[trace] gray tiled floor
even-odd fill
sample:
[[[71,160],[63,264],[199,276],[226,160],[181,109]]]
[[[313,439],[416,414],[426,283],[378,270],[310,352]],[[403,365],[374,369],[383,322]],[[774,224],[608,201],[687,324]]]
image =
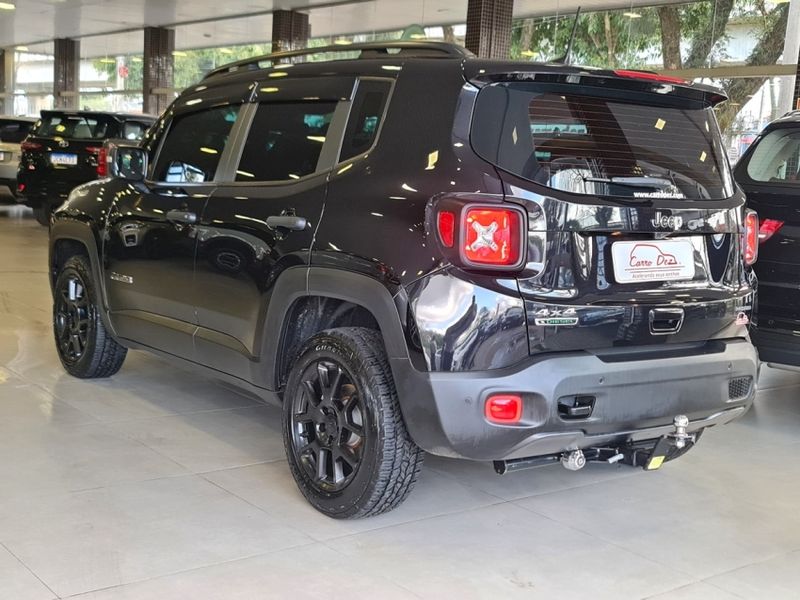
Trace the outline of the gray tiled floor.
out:
[[[77,381],[62,373],[50,337],[45,231],[23,212],[0,209],[0,570],[0,600],[33,600],[75,596],[95,600],[137,599],[376,598],[530,598],[715,600],[800,598],[800,462],[800,374],[764,369],[757,406],[740,422],[707,432],[696,450],[656,474],[595,464],[576,474],[552,467],[499,477],[486,465],[429,457],[415,493],[399,510],[375,519],[345,522],[329,520],[311,509],[296,490],[283,458],[278,410],[260,405],[231,389],[134,351],[117,377],[102,381]]]

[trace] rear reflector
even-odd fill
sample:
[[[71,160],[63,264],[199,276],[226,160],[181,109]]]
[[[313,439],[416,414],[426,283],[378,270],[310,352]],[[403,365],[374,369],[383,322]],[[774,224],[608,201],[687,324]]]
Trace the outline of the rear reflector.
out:
[[[520,262],[522,254],[522,217],[518,211],[504,208],[471,208],[466,211],[465,216],[463,256],[466,261],[473,265],[480,265],[506,267],[516,265]]]
[[[751,265],[756,262],[758,253],[759,235],[759,226],[757,213],[749,209],[745,214],[744,246],[743,251],[744,261],[746,265]]]
[[[514,424],[520,421],[522,413],[522,400],[521,396],[513,394],[501,394],[491,396],[486,400],[485,407],[485,416],[491,422],[501,424]]]
[[[668,76],[653,72],[630,70],[613,70],[614,74],[618,76],[633,79],[643,80],[680,85],[689,85],[688,81],[681,78]]]
[[[758,235],[759,243],[762,243],[768,240],[784,226],[784,221],[770,219],[766,219],[761,222]]]
[[[442,244],[446,247],[451,248],[454,246],[455,236],[455,213],[448,211],[442,211],[438,213],[437,222],[438,231]]]

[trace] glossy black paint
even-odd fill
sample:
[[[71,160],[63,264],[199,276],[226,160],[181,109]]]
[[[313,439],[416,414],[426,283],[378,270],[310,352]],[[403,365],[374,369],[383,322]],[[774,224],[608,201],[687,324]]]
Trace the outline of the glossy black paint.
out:
[[[484,76],[524,69],[593,76],[577,68],[479,61],[474,59],[390,57],[293,65],[291,69],[249,70],[216,75],[184,93],[151,129],[142,144],[152,166],[144,182],[107,179],[79,187],[57,212],[51,235],[51,267],[55,271],[74,241],[86,245],[102,283],[104,316],[122,344],[151,349],[212,371],[276,401],[299,340],[328,327],[355,325],[380,328],[412,436],[427,450],[454,455],[499,457],[529,435],[500,437],[514,442],[482,454],[479,447],[498,432],[484,421],[478,399],[495,385],[532,385],[529,374],[549,371],[545,359],[625,346],[633,364],[654,347],[670,344],[686,355],[703,355],[702,342],[747,338],[740,312],[747,314],[753,301],[751,283],[741,261],[742,195],[720,202],[660,202],[632,207],[605,198],[571,197],[501,172],[474,154],[469,137],[473,106]],[[256,103],[314,98],[336,99],[346,110],[360,78],[390,80],[392,91],[376,144],[361,155],[332,163],[296,181],[255,184],[234,182],[235,169]],[[527,215],[528,241],[525,264],[519,272],[466,271],[451,262],[439,243],[432,221],[437,203],[471,201],[514,204]],[[242,105],[214,182],[182,185],[153,182],[152,165],[175,116],[220,103]],[[608,246],[616,240],[665,238],[691,235],[697,274],[693,282],[619,285],[609,275]],[[651,335],[652,310],[676,304],[686,308],[684,328],[674,335]],[[462,403],[471,407],[457,448],[438,432],[446,419],[450,426]],[[579,320],[572,327],[536,326],[536,315],[544,310],[557,313],[573,309]],[[676,406],[674,402],[639,411],[631,426],[651,426]],[[308,227],[294,230],[269,225],[270,217],[304,217]],[[682,225],[671,229],[649,224],[658,214],[682,218]],[[742,374],[755,372],[747,351],[736,346]],[[685,91],[693,102],[712,102],[710,90]],[[716,358],[713,386],[730,376]],[[459,393],[444,409],[448,384]],[[338,142],[333,120],[325,146]],[[641,88],[641,82],[624,80],[615,84]],[[609,420],[599,429],[612,430],[619,425]],[[708,415],[707,406],[699,404],[696,415]],[[608,415],[628,410],[619,404]],[[477,449],[466,453],[466,439]],[[498,372],[508,376],[491,383]],[[719,404],[719,394],[706,401]]]
[[[746,193],[748,207],[756,211],[761,222],[767,219],[783,221],[783,226],[771,238],[760,243],[758,261],[754,267],[758,280],[758,299],[753,331],[753,339],[764,361],[800,366],[800,345],[795,334],[800,328],[800,290],[797,285],[800,278],[800,182],[770,183],[755,181],[748,176],[747,167],[756,148],[765,135],[776,129],[786,129],[800,131],[800,112],[794,112],[768,125],[738,162],[734,174],[739,184]]]

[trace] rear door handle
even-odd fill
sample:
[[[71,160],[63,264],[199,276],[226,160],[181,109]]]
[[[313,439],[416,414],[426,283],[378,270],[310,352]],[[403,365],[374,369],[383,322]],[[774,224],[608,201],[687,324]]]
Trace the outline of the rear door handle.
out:
[[[197,221],[197,214],[189,211],[177,209],[171,209],[166,214],[166,219],[171,222],[175,223],[190,224],[195,224]]]
[[[272,229],[282,228],[293,231],[300,231],[305,230],[308,224],[307,219],[303,217],[292,215],[278,215],[276,216],[269,216],[266,220],[267,226]]]

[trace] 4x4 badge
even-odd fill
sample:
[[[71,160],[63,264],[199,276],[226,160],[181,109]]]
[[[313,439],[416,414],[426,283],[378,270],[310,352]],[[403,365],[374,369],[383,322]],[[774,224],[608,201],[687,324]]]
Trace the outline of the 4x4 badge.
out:
[[[579,318],[574,308],[568,308],[563,310],[542,308],[534,313],[534,322],[536,326],[575,326],[579,324]]]

